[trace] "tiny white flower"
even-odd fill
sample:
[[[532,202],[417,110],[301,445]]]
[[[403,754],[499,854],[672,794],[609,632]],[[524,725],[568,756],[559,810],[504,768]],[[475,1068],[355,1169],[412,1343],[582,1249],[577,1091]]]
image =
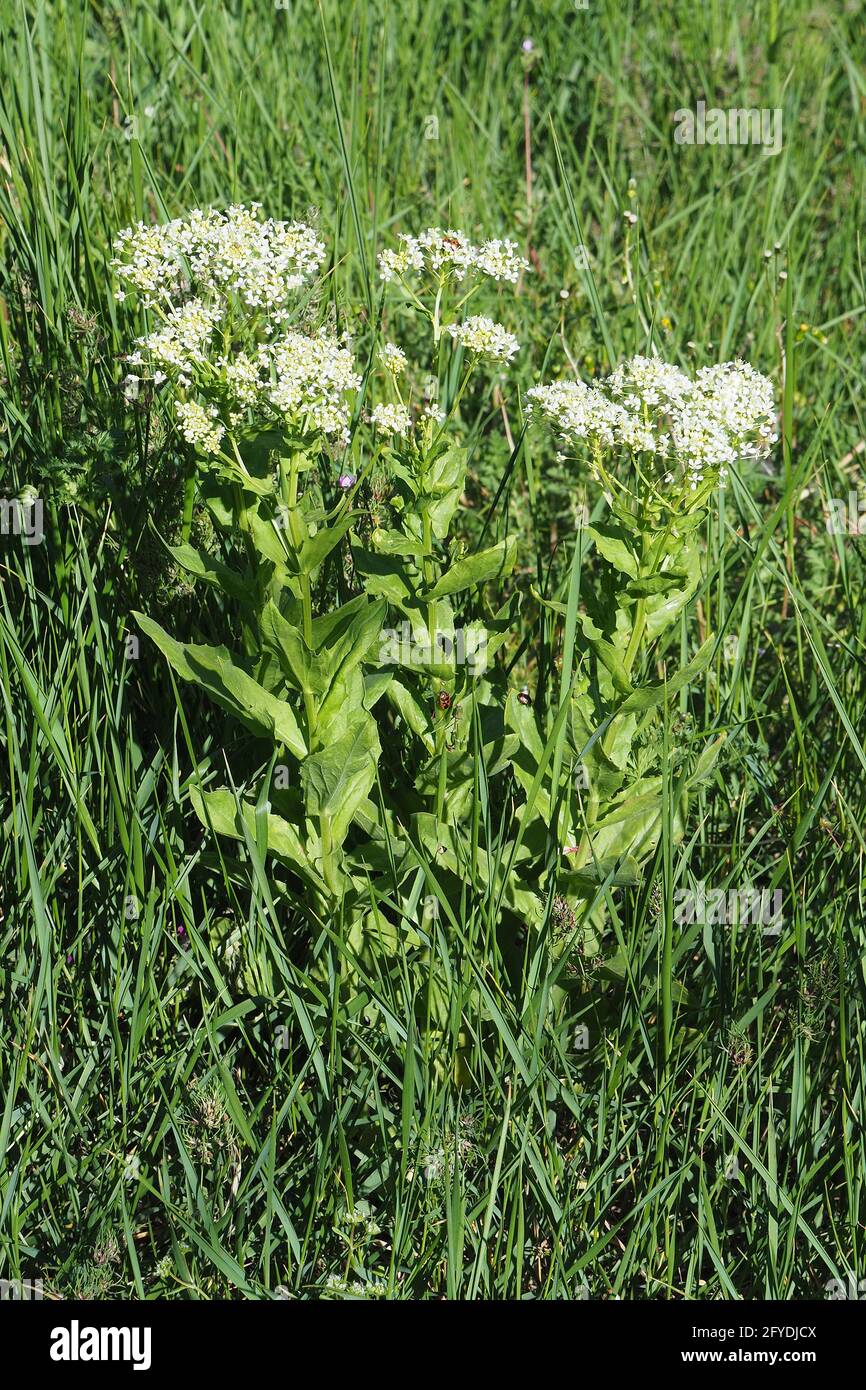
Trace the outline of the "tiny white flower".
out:
[[[407,369],[407,358],[405,352],[395,344],[385,342],[380,349],[380,356],[391,375],[395,378]]]
[[[394,434],[402,437],[408,434],[412,423],[410,413],[404,405],[380,404],[375,406],[371,412],[371,422],[376,433],[383,434]]]
[[[446,331],[470,352],[496,360],[509,361],[519,351],[520,345],[518,339],[500,324],[485,316],[472,316],[462,323],[448,324]]]
[[[215,406],[205,407],[193,401],[176,401],[175,408],[181,433],[185,439],[205,453],[218,453],[225,430],[218,418],[218,413]]]

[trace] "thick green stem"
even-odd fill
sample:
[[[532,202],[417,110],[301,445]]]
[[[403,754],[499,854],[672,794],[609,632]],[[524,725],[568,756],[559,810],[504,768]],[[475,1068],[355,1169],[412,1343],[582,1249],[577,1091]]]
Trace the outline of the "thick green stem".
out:
[[[287,539],[297,558],[306,538],[306,529],[298,508],[299,467],[302,456],[294,453],[290,459],[280,458],[279,464],[281,492],[285,513]],[[309,573],[300,572],[299,579],[304,640],[309,650],[313,651],[313,634],[312,593]],[[303,695],[307,725],[308,741],[311,748],[315,740],[318,723],[318,712],[316,702],[312,691],[304,687]]]
[[[183,543],[188,543],[190,538],[194,506],[196,485],[196,472],[194,467],[186,478],[184,488],[184,498],[182,519],[181,538]]]
[[[626,672],[630,674],[639,649],[640,643],[644,633],[646,624],[646,603],[644,599],[639,599],[636,606],[634,624],[629,644],[624,657],[624,665]]]

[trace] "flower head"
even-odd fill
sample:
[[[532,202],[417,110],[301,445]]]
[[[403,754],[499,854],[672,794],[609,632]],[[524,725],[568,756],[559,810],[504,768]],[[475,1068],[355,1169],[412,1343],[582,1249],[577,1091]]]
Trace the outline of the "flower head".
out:
[[[462,323],[448,325],[446,331],[467,350],[477,355],[499,360],[508,361],[519,351],[520,345],[518,339],[500,324],[487,317],[478,315],[470,317]]]
[[[379,257],[380,276],[383,280],[390,281],[411,271],[427,271],[440,279],[451,278],[461,283],[470,272],[499,281],[516,282],[521,270],[528,268],[528,263],[517,254],[516,242],[494,238],[476,246],[461,230],[430,227],[416,236],[401,233],[399,250],[384,250]]]
[[[407,358],[405,352],[395,344],[385,342],[380,349],[380,356],[386,368],[394,378],[399,375],[407,369]]]
[[[264,311],[274,325],[284,321],[295,292],[319,270],[325,255],[324,245],[308,225],[258,217],[259,204],[249,207],[234,204],[224,212],[195,210],[189,217],[155,225],[140,223],[121,232],[115,240],[112,267],[123,284],[137,292],[146,306],[167,306],[190,294],[220,301],[234,300],[246,313]]]
[[[344,442],[348,440],[349,405],[347,393],[360,387],[361,380],[355,371],[353,355],[341,342],[323,330],[312,336],[292,331],[273,344],[263,345],[259,350],[259,360],[264,370],[273,375],[265,389],[268,399],[281,415]]]
[[[225,431],[218,417],[217,407],[213,405],[206,407],[194,401],[178,401],[174,403],[180,431],[184,438],[205,454],[217,454]]]
[[[140,346],[154,364],[159,364],[161,368],[178,373],[187,385],[197,367],[206,362],[219,313],[215,307],[207,305],[199,298],[194,298],[168,312],[163,326],[138,341]]]
[[[376,433],[385,434],[394,434],[402,437],[408,434],[412,423],[411,415],[406,407],[402,405],[380,404],[375,406],[371,412],[371,422]]]
[[[708,480],[724,481],[728,466],[739,458],[765,455],[776,439],[774,428],[774,399],[772,382],[741,361],[699,370],[694,381],[675,366],[657,359],[635,356],[597,384],[568,381],[535,387],[528,392],[530,417],[537,412],[546,416],[564,441],[584,440],[597,449],[619,449],[664,460],[664,481],[669,484],[677,481],[676,464],[691,491]]]

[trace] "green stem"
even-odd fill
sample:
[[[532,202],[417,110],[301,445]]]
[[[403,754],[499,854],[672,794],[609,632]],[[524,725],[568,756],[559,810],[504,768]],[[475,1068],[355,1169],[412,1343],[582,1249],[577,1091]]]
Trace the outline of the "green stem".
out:
[[[280,457],[279,463],[281,494],[286,513],[287,537],[297,556],[305,540],[305,528],[298,509],[299,462],[301,456],[295,453],[288,459]],[[312,594],[309,574],[301,571],[299,580],[302,608],[303,636],[308,649],[313,651],[312,606]],[[312,691],[304,687],[303,693],[309,746],[313,747],[318,723],[318,714],[316,702]]]
[[[435,732],[437,756],[439,760],[436,803],[437,822],[444,822],[445,799],[447,784],[447,753],[445,728],[437,728]],[[428,512],[425,511],[423,519],[423,542],[424,552],[423,567],[426,588],[431,588],[434,581],[432,554],[432,528]],[[430,601],[427,606],[427,626],[431,660],[436,656],[436,601]],[[438,694],[438,688],[441,683],[437,682],[434,694]]]
[[[645,630],[646,622],[646,600],[642,598],[637,601],[635,612],[635,618],[631,637],[624,658],[624,669],[630,674],[638,652],[639,646]]]
[[[330,816],[323,814],[320,818],[320,827],[323,875],[330,891],[335,897],[339,897],[339,886],[335,869]]]
[[[188,543],[190,537],[194,507],[196,484],[196,471],[194,465],[192,470],[187,475],[184,487],[184,496],[181,535],[182,543]]]
[[[438,346],[441,334],[440,317],[441,302],[443,289],[441,282],[437,291],[432,320],[434,346]]]

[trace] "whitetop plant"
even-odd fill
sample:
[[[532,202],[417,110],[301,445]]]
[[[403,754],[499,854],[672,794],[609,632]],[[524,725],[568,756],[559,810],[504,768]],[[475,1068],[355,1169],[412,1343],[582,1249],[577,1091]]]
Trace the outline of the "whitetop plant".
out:
[[[464,854],[480,760],[515,786],[513,859],[520,873],[503,872],[494,885],[504,915],[515,929],[541,925],[549,888],[564,894],[587,947],[601,922],[598,884],[639,881],[640,866],[657,844],[665,787],[644,750],[669,684],[645,681],[658,638],[686,609],[702,581],[701,511],[735,459],[765,454],[775,440],[773,386],[747,364],[728,363],[689,375],[657,358],[635,357],[598,382],[558,381],[529,390],[529,416],[546,419],[570,449],[583,448],[610,511],[581,528],[594,551],[579,610],[532,590],[557,625],[568,612],[574,619],[574,673],[561,695],[571,714],[550,760],[554,707],[509,688],[508,668],[492,658],[516,637],[518,540],[508,533],[469,554],[452,531],[470,468],[462,411],[470,382],[485,360],[507,367],[521,346],[505,323],[464,309],[470,296],[516,282],[526,265],[507,239],[473,244],[464,233],[431,228],[379,257],[385,296],[392,281],[432,329],[430,360],[418,368],[396,342],[385,342],[362,377],[346,337],[302,325],[303,291],[322,265],[325,251],[309,227],[261,220],[254,206],[122,233],[115,267],[122,286],[135,290],[156,321],[131,354],[138,373],[162,384],[180,433],[198,455],[187,481],[182,545],[169,547],[176,562],[202,581],[218,584],[237,607],[241,652],[177,641],[145,614],[136,618],[182,678],[197,683],[292,768],[291,795],[269,784],[241,804],[228,788],[190,793],[199,819],[223,835],[260,840],[303,883],[310,915],[320,927],[340,913],[356,951],[381,950],[414,910],[408,898],[423,853],[447,891],[491,894],[489,845]],[[397,729],[412,753],[407,804],[389,808],[380,737]],[[370,872],[386,848],[400,906],[398,927],[369,910]],[[199,553],[188,542],[195,491],[227,541],[225,562]],[[671,678],[671,692],[698,677],[712,659],[713,637]],[[473,648],[486,652],[483,674],[458,658],[455,634],[465,626]],[[448,1006],[437,979],[429,999],[428,1031],[446,1027]],[[348,574],[355,594],[336,607],[323,601]],[[481,601],[492,585],[513,589],[497,612]],[[400,626],[412,640],[382,645],[381,634]],[[689,783],[676,792],[682,821]],[[700,776],[706,776],[713,756],[700,757]]]
[[[395,344],[388,342],[381,346],[379,350],[379,355],[389,373],[395,378],[406,371],[408,364],[408,360],[405,352]]]
[[[112,266],[122,286],[115,295],[122,302],[128,286],[136,291],[146,307],[165,308],[189,293],[224,301],[235,300],[251,315],[260,315],[275,328],[289,317],[296,292],[319,273],[326,251],[313,229],[302,223],[259,219],[260,204],[250,206],[232,205],[226,212],[194,210],[187,219],[177,219],[161,225],[138,224],[121,232],[115,240]]]
[[[408,408],[403,405],[380,403],[374,407],[371,413],[371,422],[375,431],[380,434],[392,434],[403,437],[408,434],[412,426],[412,417]]]
[[[725,481],[729,466],[739,459],[765,456],[776,441],[773,384],[741,360],[699,370],[694,380],[676,366],[640,355],[617,367],[608,377],[590,385],[577,381],[562,381],[529,389],[529,417],[540,414],[549,420],[562,442],[585,442],[591,448],[593,472],[609,486],[617,486],[616,473],[602,462],[605,451],[629,455],[645,475],[649,470],[654,480],[702,500],[712,488]]]

